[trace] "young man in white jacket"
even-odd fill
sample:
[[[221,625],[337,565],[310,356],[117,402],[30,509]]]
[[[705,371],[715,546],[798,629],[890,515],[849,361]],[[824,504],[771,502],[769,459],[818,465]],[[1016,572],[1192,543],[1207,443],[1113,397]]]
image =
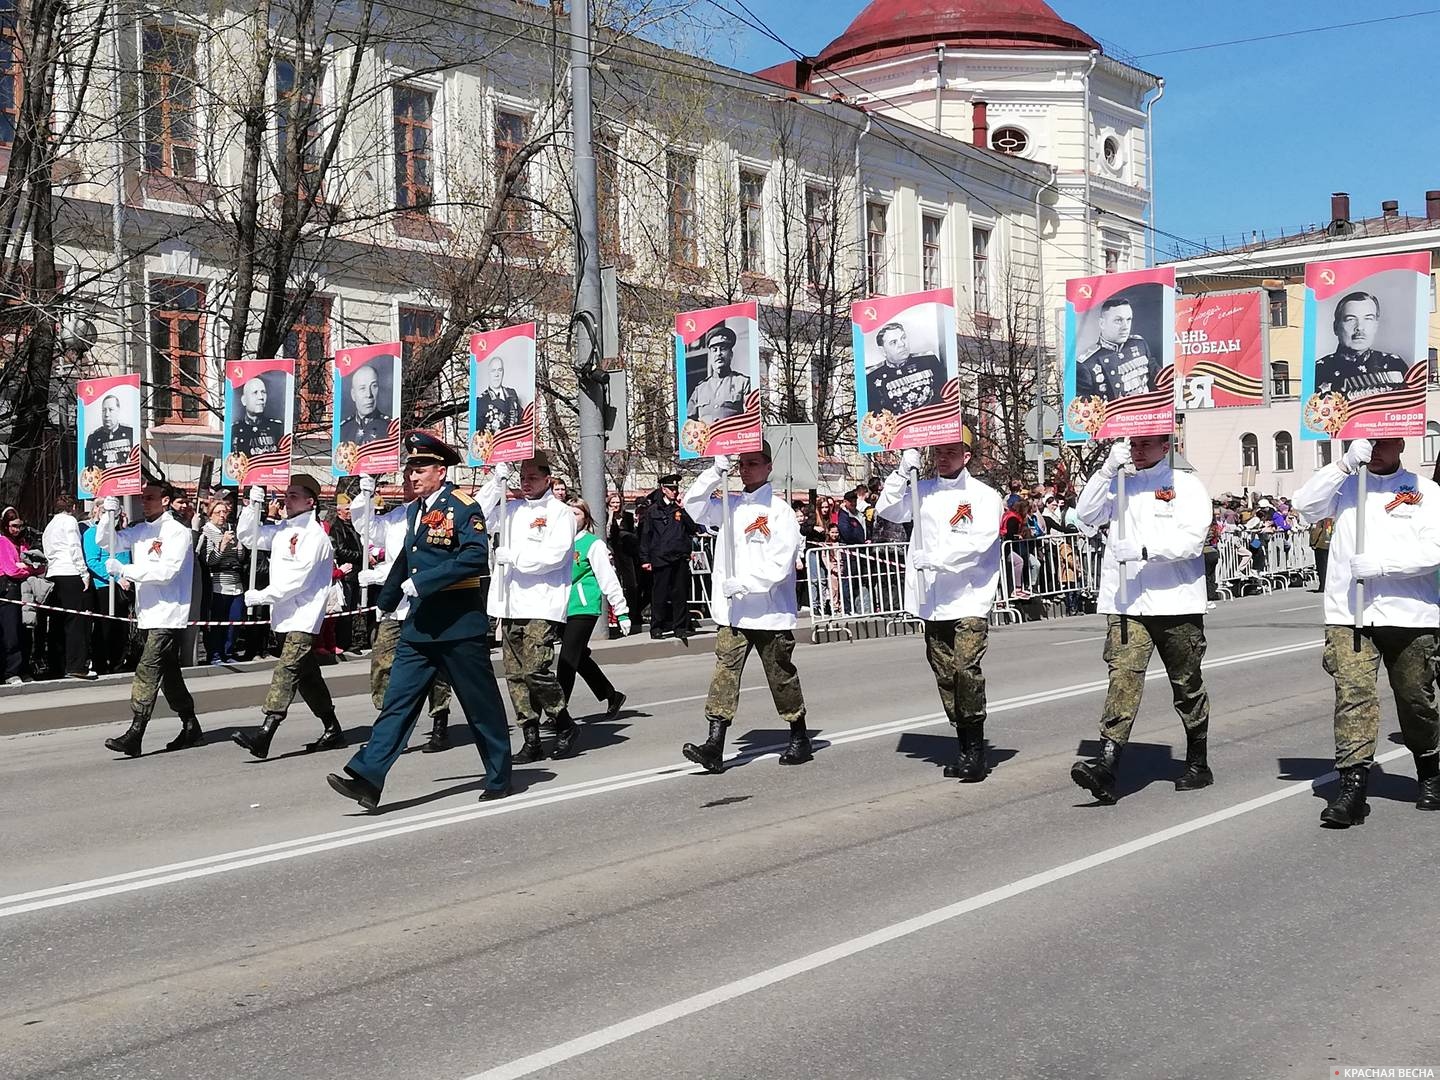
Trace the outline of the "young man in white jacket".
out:
[[[744,665],[752,648],[758,651],[778,714],[790,727],[790,740],[779,762],[794,766],[811,760],[813,754],[806,724],[806,712],[801,685],[792,658],[797,620],[796,562],[802,543],[796,516],[788,503],[771,489],[772,454],[767,442],[761,451],[738,455],[738,470],[743,491],[729,495],[730,530],[718,533],[712,566],[711,609],[717,626],[716,663],[704,709],[710,730],[704,744],[684,743],[682,753],[711,773],[722,773],[726,730],[735,717]],[[721,528],[724,518],[721,501],[711,497],[730,468],[730,459],[722,454],[690,485],[683,499],[684,509],[697,524]]]
[[[1335,682],[1334,733],[1336,767],[1342,780],[1339,792],[1321,813],[1321,822],[1339,829],[1362,823],[1368,814],[1367,787],[1381,720],[1376,678],[1382,660],[1394,695],[1402,737],[1414,756],[1419,783],[1418,810],[1440,810],[1440,719],[1435,700],[1433,664],[1440,641],[1440,589],[1436,583],[1440,562],[1440,487],[1400,466],[1403,439],[1355,440],[1337,463],[1322,468],[1293,495],[1294,508],[1309,522],[1335,518],[1324,590],[1325,643],[1322,666]],[[1364,553],[1355,551],[1359,511],[1357,471],[1368,463]],[[1364,585],[1360,630],[1355,616],[1358,584]]]
[[[961,441],[934,446],[937,477],[918,481],[921,527],[912,530],[905,574],[905,609],[924,621],[927,660],[936,678],[940,699],[957,738],[957,762],[944,768],[945,776],[967,782],[982,782],[988,773],[984,729],[986,714],[985,682],[981,664],[988,642],[989,616],[999,581],[1003,500],[998,492],[970,476],[967,470],[971,455],[969,430],[964,428]],[[886,520],[903,523],[914,520],[908,478],[919,470],[920,454],[916,449],[904,450],[899,468],[887,478],[876,505],[876,513]]]
[[[358,582],[361,586],[383,586],[406,543],[409,508],[414,496],[408,476],[404,482],[404,501],[384,514],[375,515],[376,479],[371,474],[359,478],[359,495],[351,502],[351,521],[361,540],[363,552],[375,545],[384,551],[384,559],[373,567],[359,571]],[[372,704],[378,714],[382,708],[403,625],[412,605],[405,596],[394,611],[380,613],[370,660],[370,680]],[[449,750],[448,723],[451,687],[442,674],[437,674],[427,696],[428,713],[432,730],[421,750],[424,754]]]
[[[1186,766],[1174,786],[1184,792],[1213,784],[1207,754],[1209,703],[1200,668],[1206,647],[1203,620],[1207,599],[1202,548],[1212,516],[1211,501],[1202,483],[1192,474],[1174,471],[1168,463],[1169,436],[1155,435],[1115,441],[1104,463],[1085,485],[1076,505],[1081,521],[1093,528],[1109,525],[1101,572],[1097,610],[1107,616],[1107,637],[1103,655],[1109,669],[1109,685],[1100,725],[1101,749],[1094,758],[1073,764],[1071,778],[1103,804],[1114,804],[1117,767],[1140,704],[1147,665],[1157,649],[1171,685],[1175,708],[1183,723],[1187,741]],[[1125,484],[1127,503],[1125,520],[1119,521],[1118,489]]]
[[[195,714],[195,704],[182,675],[180,656],[181,641],[189,620],[194,570],[194,548],[192,532],[169,512],[173,490],[167,482],[151,480],[141,492],[144,521],[117,531],[118,499],[110,497],[96,526],[96,540],[102,549],[111,553],[106,563],[107,574],[136,584],[135,612],[137,627],[145,633],[144,647],[134,675],[131,699],[132,723],[121,737],[105,740],[106,748],[132,758],[140,755],[143,735],[151,718],[159,691],[181,720],[181,733],[164,748],[169,752],[198,745],[204,737]],[[114,555],[129,550],[130,563],[121,563]]]
[[[558,759],[573,754],[580,729],[569,714],[555,670],[554,652],[567,619],[575,534],[575,518],[570,509],[551,494],[551,466],[543,450],[520,465],[520,499],[508,500],[509,465],[500,463],[477,496],[491,537],[493,565],[487,608],[490,617],[502,620],[501,642],[508,688],[524,743],[513,761],[520,765],[543,759],[547,755],[540,738],[540,724],[547,715],[554,720],[556,735],[552,756]]]
[[[282,723],[297,692],[323,724],[322,737],[306,746],[307,753],[343,747],[346,741],[313,649],[325,615],[334,566],[332,545],[315,511],[320,491],[319,481],[305,473],[292,474],[285,496],[286,519],[277,525],[261,524],[264,490],[252,486],[247,505],[238,517],[237,537],[241,545],[271,552],[269,583],[265,589],[246,590],[246,607],[269,605],[272,627],[284,640],[263,706],[265,716],[262,726],[254,732],[234,732],[231,739],[257,758],[266,759],[275,730]]]

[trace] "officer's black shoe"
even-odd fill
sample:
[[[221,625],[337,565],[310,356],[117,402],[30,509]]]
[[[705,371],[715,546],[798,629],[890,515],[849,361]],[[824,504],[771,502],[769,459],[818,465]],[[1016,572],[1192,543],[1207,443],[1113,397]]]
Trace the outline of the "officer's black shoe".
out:
[[[332,774],[327,774],[327,781],[333,790],[339,794],[356,802],[367,811],[373,812],[378,808],[381,792],[366,780],[348,775]]]
[[[988,774],[988,767],[983,725],[971,725],[964,727],[957,727],[957,759],[954,765],[946,766],[943,771],[947,778],[958,779],[966,783],[977,783],[983,781]]]
[[[1417,810],[1428,811],[1440,810],[1440,754],[1433,753],[1416,758],[1417,776],[1419,783],[1419,794],[1416,805]]]
[[[336,717],[332,715],[322,718],[323,730],[320,738],[306,745],[305,749],[307,753],[327,751],[333,749],[344,747],[346,743],[344,732]]]
[[[580,734],[580,728],[566,710],[556,717],[556,737],[551,756],[556,759],[567,757],[573,753]]]
[[[521,725],[523,740],[522,747],[514,756],[513,760],[515,764],[528,764],[542,760],[546,757],[544,748],[540,738],[539,724],[535,722],[529,722]]]
[[[232,741],[249,751],[255,758],[264,760],[267,756],[274,733],[284,718],[283,714],[267,714],[261,727],[252,733],[238,731],[232,732]]]
[[[508,797],[511,793],[511,787],[507,784],[505,787],[496,789],[484,789],[479,796],[477,801],[481,802],[494,801]]]
[[[1340,769],[1341,785],[1339,793],[1320,814],[1322,823],[1338,828],[1345,828],[1363,823],[1369,812],[1366,794],[1368,784],[1369,764]]]
[[[448,736],[448,711],[443,710],[436,713],[433,718],[432,729],[425,744],[420,750],[424,753],[433,753],[442,752],[451,748]]]
[[[180,733],[164,747],[165,751],[178,751],[198,745],[203,741],[203,732],[195,716],[185,716],[181,718],[182,727]]]
[[[798,765],[811,761],[813,757],[813,751],[806,727],[803,721],[791,726],[789,743],[786,749],[779,757],[779,764],[784,765]]]
[[[1087,761],[1078,761],[1072,765],[1071,777],[1076,784],[1090,792],[1097,801],[1105,805],[1114,805],[1118,800],[1115,790],[1118,762],[1124,747],[1110,739],[1104,738],[1098,755]]]
[[[114,752],[133,758],[140,755],[143,735],[147,725],[147,721],[135,716],[125,734],[117,738],[106,739],[105,744],[106,748]]]
[[[605,721],[612,721],[617,719],[627,700],[627,695],[621,691],[615,690],[607,697],[607,710],[604,716]]]
[[[724,772],[724,749],[725,735],[728,723],[720,720],[709,719],[709,735],[706,741],[699,745],[688,743],[683,745],[682,752],[687,759],[700,765],[709,773],[716,774]]]
[[[1185,768],[1181,775],[1174,782],[1176,791],[1187,791],[1200,789],[1212,785],[1214,781],[1213,773],[1208,766],[1207,753],[1208,739],[1194,739],[1188,741]]]

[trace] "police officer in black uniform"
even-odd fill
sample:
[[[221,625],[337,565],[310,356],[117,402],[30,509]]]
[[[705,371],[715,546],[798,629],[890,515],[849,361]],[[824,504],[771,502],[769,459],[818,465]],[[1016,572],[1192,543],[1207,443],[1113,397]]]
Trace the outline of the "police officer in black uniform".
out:
[[[232,427],[231,442],[231,452],[254,456],[277,451],[284,434],[281,420],[263,416],[268,398],[268,389],[263,379],[257,376],[247,381],[242,389],[241,402],[244,412]]]
[[[340,429],[340,441],[352,443],[362,446],[387,437],[391,418],[379,408],[379,382],[378,375],[373,366],[367,364],[356,370],[350,381],[350,396],[356,412],[343,420]]]
[[[1336,351],[1320,359],[1316,364],[1315,387],[1317,393],[1339,392],[1350,402],[1394,390],[1403,385],[1409,364],[1401,356],[1372,348],[1380,326],[1380,304],[1377,297],[1368,292],[1354,291],[1341,298],[1335,309],[1333,329],[1337,339]]]
[[[1132,303],[1122,295],[1109,298],[1103,302],[1099,319],[1099,341],[1092,352],[1076,364],[1076,397],[1098,397],[1111,401],[1154,390],[1161,365],[1159,358],[1153,356],[1144,337],[1131,334],[1133,311]]]
[[[640,528],[640,560],[642,567],[652,571],[651,637],[656,639],[672,635],[685,642],[689,634],[689,586],[692,537],[700,530],[678,502],[679,473],[660,477],[658,489],[651,494]]]
[[[120,400],[115,394],[107,394],[101,401],[102,425],[86,439],[85,452],[85,468],[115,469],[127,462],[135,442],[133,428],[120,424]]]

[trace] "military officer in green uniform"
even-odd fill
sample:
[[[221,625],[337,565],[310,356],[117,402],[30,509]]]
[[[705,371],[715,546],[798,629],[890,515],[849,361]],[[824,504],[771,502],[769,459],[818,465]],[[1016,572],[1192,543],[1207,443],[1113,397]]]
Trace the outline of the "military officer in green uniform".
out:
[[[405,747],[433,682],[440,674],[448,678],[474,736],[486,774],[481,801],[503,798],[510,793],[512,760],[507,720],[487,649],[488,621],[483,608],[480,576],[488,561],[487,533],[478,503],[447,480],[446,469],[461,462],[459,453],[427,432],[413,431],[406,436],[405,476],[416,497],[410,505],[405,542],[375,603],[381,611],[393,611],[407,598],[411,608],[404,622],[382,708],[367,742],[344,768],[344,775],[330,774],[326,780],[335,791],[372,811],[378,806],[387,773]]]
[[[1336,351],[1317,360],[1315,371],[1315,392],[1323,394],[1338,391],[1349,402],[1396,390],[1403,385],[1409,366],[1402,356],[1373,348],[1380,326],[1380,300],[1370,292],[1356,291],[1347,294],[1337,303],[1332,325],[1337,341]]]
[[[750,389],[749,376],[732,371],[733,351],[738,337],[732,329],[722,325],[710,330],[705,339],[705,347],[708,353],[706,377],[691,391],[687,404],[687,418],[710,422],[737,415],[744,411],[746,397]]]
[[[252,456],[277,452],[284,435],[284,428],[281,420],[264,416],[268,398],[268,390],[263,379],[257,376],[248,380],[242,389],[241,398],[243,413],[233,424],[231,432],[231,451]]]

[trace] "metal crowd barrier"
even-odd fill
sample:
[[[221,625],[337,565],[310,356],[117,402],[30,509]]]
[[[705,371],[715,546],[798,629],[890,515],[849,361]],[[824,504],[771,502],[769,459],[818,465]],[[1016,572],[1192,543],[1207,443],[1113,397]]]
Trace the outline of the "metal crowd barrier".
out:
[[[1103,550],[1084,535],[1076,533],[1057,533],[1029,539],[1002,542],[1001,575],[992,622],[1007,623],[1023,621],[1028,613],[1053,618],[1093,611],[1095,597],[1098,592],[1100,565]]]
[[[921,621],[906,612],[904,606],[904,576],[908,542],[893,542],[856,545],[813,545],[805,553],[807,588],[815,642],[843,639],[854,640],[857,635],[866,636],[869,629],[876,628],[885,636],[913,632],[921,628]]]
[[[1262,546],[1257,550],[1250,546],[1251,535],[1242,532],[1221,537],[1220,558],[1216,573],[1217,590],[1224,599],[1232,599],[1238,595],[1262,594],[1293,587],[1312,587],[1318,584],[1315,554],[1306,531],[1261,533]]]

